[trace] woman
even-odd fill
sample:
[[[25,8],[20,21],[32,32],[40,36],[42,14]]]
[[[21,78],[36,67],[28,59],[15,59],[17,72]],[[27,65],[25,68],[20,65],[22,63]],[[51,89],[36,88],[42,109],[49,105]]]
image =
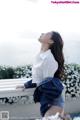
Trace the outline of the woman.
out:
[[[54,31],[52,31],[47,33],[41,34],[41,35],[39,39],[39,41],[41,44],[41,48],[39,54],[37,55],[33,65],[32,72],[32,80],[26,83],[22,86],[17,86],[17,88],[24,88],[22,89],[28,88],[28,85],[32,85],[32,87],[40,86],[39,85],[40,83],[44,81],[44,79],[48,77],[52,77],[59,78],[61,81],[62,76],[64,72],[64,64],[63,47],[63,41],[59,33]],[[61,95],[58,98],[54,99],[53,103],[51,100],[50,108],[49,106],[48,108],[49,104],[47,103],[50,103],[46,98],[42,97],[41,98],[42,102],[41,100],[41,109],[40,107],[42,117],[45,117],[56,114],[58,111],[62,116],[64,113],[64,98],[63,94],[64,90]],[[48,109],[44,110],[45,106]],[[46,101],[46,105],[45,103]]]

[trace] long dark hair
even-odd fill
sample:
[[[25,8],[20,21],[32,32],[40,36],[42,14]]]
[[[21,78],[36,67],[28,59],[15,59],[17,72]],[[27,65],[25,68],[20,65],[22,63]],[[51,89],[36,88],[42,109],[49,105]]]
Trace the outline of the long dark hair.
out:
[[[52,39],[54,42],[50,47],[52,53],[55,59],[58,63],[58,70],[55,72],[54,77],[60,78],[61,79],[64,74],[64,61],[63,48],[63,44],[64,44],[60,34],[58,32],[52,31],[51,41]]]

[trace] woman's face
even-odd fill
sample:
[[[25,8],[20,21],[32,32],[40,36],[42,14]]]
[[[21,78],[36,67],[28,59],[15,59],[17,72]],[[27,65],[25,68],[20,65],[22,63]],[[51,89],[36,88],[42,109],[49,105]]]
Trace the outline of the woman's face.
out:
[[[46,44],[52,44],[54,42],[51,40],[52,32],[47,32],[49,33],[42,33],[39,39],[40,42]]]

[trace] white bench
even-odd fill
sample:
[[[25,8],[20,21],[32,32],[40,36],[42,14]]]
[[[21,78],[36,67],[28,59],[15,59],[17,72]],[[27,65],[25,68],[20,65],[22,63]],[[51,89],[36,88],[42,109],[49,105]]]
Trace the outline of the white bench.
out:
[[[34,91],[34,89],[27,89],[24,91],[23,91],[20,89],[16,89],[17,84],[18,85],[22,85],[27,81],[31,79],[32,78],[22,78],[18,79],[1,79],[0,82],[0,98],[6,97],[19,96],[32,95]]]

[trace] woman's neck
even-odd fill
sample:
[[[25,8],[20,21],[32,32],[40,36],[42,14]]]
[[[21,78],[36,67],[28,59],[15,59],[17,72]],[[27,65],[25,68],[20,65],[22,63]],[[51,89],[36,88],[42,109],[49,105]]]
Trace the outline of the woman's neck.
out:
[[[48,50],[49,50],[49,45],[47,44],[41,44],[41,48],[40,52],[44,52]]]

